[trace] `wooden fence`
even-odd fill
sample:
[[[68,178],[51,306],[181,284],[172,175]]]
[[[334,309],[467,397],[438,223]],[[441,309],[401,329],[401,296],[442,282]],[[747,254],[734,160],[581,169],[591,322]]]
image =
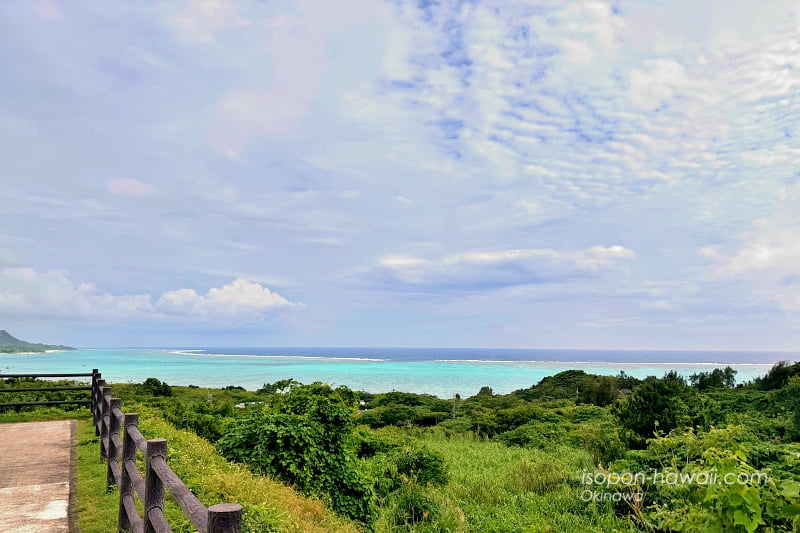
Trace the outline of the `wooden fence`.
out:
[[[15,408],[29,406],[74,404],[79,405],[91,405],[92,400],[88,398],[86,399],[51,401],[19,402],[12,402],[0,403],[0,408]],[[92,391],[92,386],[76,386],[74,387],[56,387],[0,388],[0,393],[7,393],[11,394],[16,393],[43,392],[70,391],[77,391],[79,390]],[[96,368],[92,373],[77,373],[55,374],[48,373],[36,374],[0,374],[0,379],[15,378],[36,378],[45,377],[49,378],[60,377],[92,377],[97,372]]]
[[[111,387],[107,386],[98,370],[94,369],[91,374],[0,374],[0,378],[47,377],[91,377],[91,386],[83,387],[38,388],[42,390],[91,390],[91,399],[62,402],[28,402],[20,404],[0,404],[5,405],[52,405],[66,403],[90,404],[96,435],[100,437],[100,456],[107,464],[107,488],[118,487],[119,492],[118,530],[122,532],[145,533],[173,533],[163,513],[166,488],[192,523],[200,533],[241,533],[242,506],[237,504],[219,504],[206,508],[171,469],[166,462],[167,441],[163,439],[145,439],[138,428],[138,413],[122,413],[120,398],[112,398]],[[145,461],[145,475],[141,474],[136,464],[137,451],[143,454]],[[136,495],[142,503],[144,514],[139,516],[135,501]],[[1,389],[4,393],[12,389]]]
[[[137,533],[172,533],[163,513],[165,491],[166,487],[180,507],[200,533],[240,533],[242,508],[239,504],[219,504],[206,508],[171,469],[166,463],[167,441],[163,439],[146,440],[138,429],[138,413],[122,413],[120,399],[111,397],[111,388],[107,387],[99,372],[92,375],[92,410],[96,433],[100,438],[100,455],[107,463],[107,487],[116,485],[119,489],[119,530]],[[136,451],[142,452],[145,459],[145,476],[140,473],[136,464]],[[143,516],[139,516],[134,499],[136,494],[143,504]]]

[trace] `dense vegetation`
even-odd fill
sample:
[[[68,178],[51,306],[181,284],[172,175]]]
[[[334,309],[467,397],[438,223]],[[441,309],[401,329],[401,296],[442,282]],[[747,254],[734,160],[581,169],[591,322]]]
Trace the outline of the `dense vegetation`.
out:
[[[362,530],[380,532],[715,531],[721,532],[800,531],[800,363],[780,363],[755,382],[737,386],[731,368],[696,374],[686,380],[674,373],[639,380],[626,375],[596,376],[573,370],[550,377],[531,387],[500,396],[486,386],[469,398],[443,399],[428,395],[397,392],[373,394],[319,384],[302,385],[288,378],[251,392],[235,386],[218,389],[170,386],[153,377],[142,384],[114,386],[126,405],[162,418],[162,430],[170,425],[194,433],[210,442],[227,460],[246,466],[252,473],[283,481],[302,494],[319,500]],[[275,514],[265,514],[254,531],[289,531]],[[249,506],[246,514],[258,513],[258,506]]]

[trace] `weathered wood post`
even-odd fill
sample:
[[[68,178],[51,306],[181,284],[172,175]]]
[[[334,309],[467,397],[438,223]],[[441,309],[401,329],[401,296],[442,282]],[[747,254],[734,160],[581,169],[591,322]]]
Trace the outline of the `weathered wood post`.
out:
[[[109,491],[116,485],[117,481],[114,474],[113,466],[117,461],[119,452],[112,436],[116,435],[118,438],[120,431],[120,423],[118,418],[114,415],[113,410],[121,408],[121,399],[117,398],[111,398],[110,402],[109,417],[108,457],[107,466],[107,479],[106,484]]]
[[[96,386],[93,392],[93,398],[92,398],[95,422],[95,430],[96,436],[100,436],[101,432],[102,418],[102,389],[105,385],[105,380],[101,379],[101,374],[98,374],[98,378],[96,381]]]
[[[101,459],[108,460],[108,446],[109,424],[108,419],[110,411],[111,387],[103,386],[101,388],[101,400],[102,404],[101,415],[101,429],[100,433],[101,443]]]
[[[241,533],[242,506],[238,504],[218,504],[211,506],[208,510],[208,529],[207,533]]]
[[[128,532],[132,530],[130,521],[125,506],[125,500],[128,498],[133,498],[134,490],[130,476],[127,471],[126,464],[135,464],[137,448],[135,442],[129,435],[128,427],[138,427],[139,417],[137,413],[124,414],[123,429],[123,444],[121,466],[120,499],[118,519],[118,527],[120,532]]]
[[[158,508],[163,511],[164,499],[164,487],[162,481],[152,467],[152,460],[158,456],[166,460],[167,446],[167,441],[164,439],[153,439],[147,441],[146,464],[145,489],[144,514],[144,533],[158,533],[153,524],[149,515],[151,510]]]
[[[92,417],[96,436],[99,436],[99,432],[97,426],[96,396],[97,388],[97,382],[100,378],[100,374],[98,369],[92,369],[92,376],[91,387],[92,385],[91,399],[92,403],[90,405],[92,412]]]

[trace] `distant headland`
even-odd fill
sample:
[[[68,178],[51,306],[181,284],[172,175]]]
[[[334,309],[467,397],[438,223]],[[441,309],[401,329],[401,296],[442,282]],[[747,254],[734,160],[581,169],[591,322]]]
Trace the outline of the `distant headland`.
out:
[[[53,350],[75,350],[71,347],[62,345],[50,345],[38,343],[32,343],[21,340],[14,337],[5,330],[0,330],[0,354],[17,353],[42,353]]]

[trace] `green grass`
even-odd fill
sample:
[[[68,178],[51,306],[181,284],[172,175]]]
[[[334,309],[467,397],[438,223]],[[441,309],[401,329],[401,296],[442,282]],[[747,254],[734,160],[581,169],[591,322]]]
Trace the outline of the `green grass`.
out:
[[[78,527],[82,533],[105,533],[117,530],[117,517],[119,502],[119,497],[116,491],[106,492],[106,463],[100,459],[99,437],[95,437],[94,428],[90,416],[77,421],[77,462],[76,466],[77,474],[76,491],[77,499]]]
[[[430,532],[531,533],[546,532],[629,532],[638,531],[629,521],[615,516],[609,507],[586,503],[579,498],[582,489],[578,481],[578,472],[584,468],[592,468],[591,458],[585,452],[565,447],[550,451],[506,446],[502,443],[479,439],[468,435],[447,438],[442,431],[410,431],[421,444],[442,454],[445,458],[450,478],[446,487],[426,490],[439,506],[438,516],[414,525],[393,525],[393,508],[384,509],[376,529],[380,533],[394,533],[403,531]]]
[[[87,407],[80,407],[73,410],[67,410],[57,407],[50,407],[40,406],[36,408],[23,408],[27,410],[19,412],[12,411],[0,412],[0,423],[12,423],[42,421],[72,419],[87,419],[91,420],[91,413]]]

